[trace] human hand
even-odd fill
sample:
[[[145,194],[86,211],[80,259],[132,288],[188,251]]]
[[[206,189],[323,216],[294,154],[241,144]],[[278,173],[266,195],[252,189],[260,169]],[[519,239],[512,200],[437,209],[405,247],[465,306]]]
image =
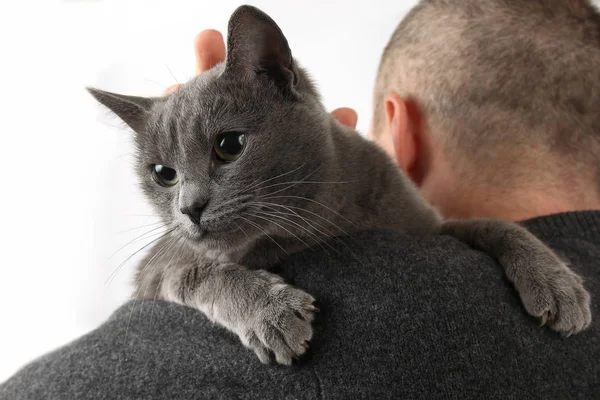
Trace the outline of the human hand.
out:
[[[225,60],[226,55],[225,44],[222,34],[218,31],[214,30],[204,30],[195,37],[194,43],[194,47],[196,62],[196,66],[195,70],[197,75],[212,68],[217,64]],[[343,107],[336,109],[331,113],[334,118],[344,125],[354,129],[357,123],[357,115],[356,111],[350,108]],[[166,95],[175,91],[182,85],[176,84],[167,88],[162,95]]]

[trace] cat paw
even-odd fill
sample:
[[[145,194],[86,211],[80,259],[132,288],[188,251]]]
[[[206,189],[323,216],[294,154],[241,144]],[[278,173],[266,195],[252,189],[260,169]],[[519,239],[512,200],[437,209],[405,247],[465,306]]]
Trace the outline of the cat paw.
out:
[[[311,323],[314,317],[314,312],[319,310],[312,304],[315,300],[312,296],[287,284],[279,283],[270,288],[266,304],[260,308],[256,317],[252,320],[249,328],[240,335],[244,344],[255,352],[261,362],[266,364],[270,363],[273,354],[277,363],[284,365],[291,365],[293,359],[297,359],[306,352],[313,332]]]
[[[585,289],[581,278],[566,266],[563,265],[542,277],[528,279],[528,281],[519,285],[519,293],[525,308],[528,313],[541,319],[541,326],[545,325],[567,337],[585,330],[591,323],[590,295]]]

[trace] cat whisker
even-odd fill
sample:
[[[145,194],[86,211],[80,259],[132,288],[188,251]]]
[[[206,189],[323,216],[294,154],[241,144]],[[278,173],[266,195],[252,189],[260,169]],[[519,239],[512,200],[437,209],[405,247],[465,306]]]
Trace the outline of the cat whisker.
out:
[[[305,177],[300,180],[301,181],[296,181],[288,186],[271,193],[264,195],[264,196],[276,194],[289,189],[304,181],[321,169],[321,166],[320,166],[312,172]],[[261,187],[257,189],[262,191],[263,187],[262,187]]]
[[[279,204],[273,203],[264,203],[266,204],[270,204],[274,206],[281,207],[287,209],[291,208],[306,212],[324,220],[325,221],[334,226],[342,232],[351,239],[353,239],[351,235],[334,223],[323,217],[309,210],[304,209],[299,207],[289,206],[284,206]],[[345,242],[332,232],[322,226],[323,225],[317,224],[328,232],[327,236],[334,239],[343,245],[361,265],[363,265],[361,261]],[[260,204],[262,202],[254,202]],[[316,221],[312,221],[313,223],[317,223]]]
[[[170,74],[178,85],[180,85],[180,84],[173,73],[172,72],[170,68],[165,63],[165,66],[169,72]]]
[[[153,83],[157,85],[161,86],[162,89],[165,90],[169,87],[165,85],[164,84],[154,80],[148,79],[146,78],[145,80],[151,83]]]
[[[250,205],[256,204],[262,207],[266,207],[270,209],[275,213],[283,215],[294,216],[301,219],[314,230],[321,234],[321,235],[326,236],[333,237],[334,233],[330,231],[315,221],[311,221],[305,218],[293,210],[281,205],[275,205],[288,211],[287,213],[281,211],[277,208],[266,203],[262,202],[255,202]],[[327,231],[327,233],[325,233],[319,229],[314,226],[314,224],[318,225],[321,228]]]
[[[116,129],[124,131],[128,133],[132,133],[133,132],[132,129],[127,127],[126,125],[124,126],[113,125],[105,122],[103,122],[101,123],[107,127]]]
[[[150,217],[146,217],[144,220],[143,225],[146,225],[150,219]],[[141,227],[136,230],[135,235],[137,235],[142,228]]]
[[[243,187],[241,188],[229,195],[230,198],[236,197],[241,196],[239,197],[247,196],[251,196],[253,195],[249,193],[245,193],[249,190],[248,189],[247,187]],[[259,179],[253,181],[250,185],[254,185],[256,183],[260,181],[260,177]]]
[[[303,164],[296,168],[292,170],[287,172],[265,180],[257,184],[250,185],[250,186],[245,189],[247,191],[263,184],[271,181],[284,176],[288,175],[297,171],[306,165],[305,161]]]
[[[125,244],[115,251],[109,258],[109,260],[120,251],[127,246],[133,243],[138,240],[142,239],[146,239],[144,237],[150,234],[150,233],[162,228],[165,226],[158,226],[148,231],[143,234],[136,237]],[[155,235],[151,235],[147,237],[151,237]]]
[[[135,227],[120,231],[114,233],[116,234],[120,234],[136,230],[139,230],[146,227],[154,226],[162,223],[165,228],[167,225],[161,221],[153,223],[152,223]]]
[[[269,218],[262,217],[254,213],[250,213],[251,216],[262,219],[266,221],[279,227],[287,232],[291,235],[293,236],[304,245],[307,247],[310,247],[307,243],[298,236],[284,227],[278,223],[268,219]]]
[[[276,211],[264,211],[258,206],[251,206],[256,208],[257,209],[251,213],[258,213],[262,215],[276,217],[288,222],[288,223],[298,227],[308,234],[318,238],[310,229],[303,227],[297,223],[281,215],[294,216],[293,214],[287,213],[283,213]]]
[[[350,252],[356,259],[356,257],[352,251],[345,242],[338,237],[332,232],[315,221],[308,220],[300,215],[294,211],[288,209],[292,213],[285,213],[278,211],[273,211],[276,213],[291,216],[295,216],[301,219],[308,225],[317,232],[325,237],[326,240],[321,241],[326,245],[333,250],[339,255],[342,255],[326,241],[328,239],[334,239],[340,243],[347,248]],[[314,226],[313,224],[317,225],[321,228],[327,231],[327,233],[323,232]],[[287,209],[287,207],[285,206],[274,204],[277,206]],[[274,207],[269,207],[273,210],[277,209]]]
[[[290,185],[290,187],[294,186],[299,183],[303,182],[311,176],[321,168],[320,166],[314,171],[300,181],[291,181],[275,184],[264,187],[260,186],[270,181],[286,175],[294,172],[303,167],[307,163],[303,163],[300,167],[286,173],[278,175],[278,176],[270,178],[264,181],[258,183],[254,183],[250,184],[247,188],[244,188],[233,194],[232,196],[237,196],[243,194],[250,196],[251,194],[247,193],[252,189],[259,190],[265,189],[273,186],[284,185]],[[289,188],[285,188],[281,190],[285,190]],[[279,191],[273,192],[278,193]]]
[[[329,255],[329,253],[323,246],[324,241],[319,238],[316,234],[309,229],[304,227],[288,218],[272,213],[265,212],[261,211],[254,211],[266,216],[282,219],[282,223],[285,223],[297,227],[308,234],[311,238],[317,244]],[[330,247],[335,251],[330,245]]]
[[[252,226],[253,226],[261,231],[276,245],[286,254],[290,255],[289,254],[285,248],[283,247],[268,234],[265,229],[264,229],[258,224],[242,216],[237,216],[240,218]]]
[[[238,196],[235,198],[225,202],[219,204],[217,209],[211,211],[215,214],[224,209],[227,209],[226,213],[230,213],[231,211],[229,207],[229,205],[234,204],[239,204],[244,202],[252,198],[252,195],[248,194],[246,195],[242,195]]]
[[[161,218],[161,217],[157,215],[141,214],[125,214],[122,216],[129,217],[140,217],[157,218]]]
[[[294,209],[308,213],[326,222],[331,225],[335,228],[340,231],[345,235],[350,237],[350,234],[338,225],[326,218],[314,212],[304,208],[295,206],[287,205],[283,205],[275,203],[269,202],[253,202],[259,204],[265,204],[269,205],[283,208],[287,209],[292,212],[293,208]],[[334,233],[327,229],[323,227],[319,224],[322,228],[327,230],[330,235],[334,235]],[[313,220],[314,224],[317,222]]]
[[[278,186],[290,184],[340,184],[355,183],[360,182],[356,180],[354,181],[305,181],[299,180],[301,181],[290,181],[279,183],[272,184],[264,187],[259,188],[264,189],[276,186]]]
[[[261,198],[266,200],[270,199],[281,198],[293,198],[308,201],[314,203],[323,207],[327,209],[343,219],[354,226],[358,226],[355,223],[349,220],[338,212],[327,206],[315,200],[306,197],[300,196],[282,195],[278,195],[280,196],[268,196]]]
[[[105,282],[105,286],[106,284],[110,285],[110,284],[118,272],[122,267],[127,262],[141,251],[165,237],[171,233],[176,229],[174,228],[173,228],[168,231],[164,233],[160,236],[159,237],[154,239],[148,243],[143,246],[124,260],[113,272]]]
[[[247,233],[237,222],[233,221],[233,223],[237,226],[239,230],[243,232],[248,239],[250,239],[250,237]]]

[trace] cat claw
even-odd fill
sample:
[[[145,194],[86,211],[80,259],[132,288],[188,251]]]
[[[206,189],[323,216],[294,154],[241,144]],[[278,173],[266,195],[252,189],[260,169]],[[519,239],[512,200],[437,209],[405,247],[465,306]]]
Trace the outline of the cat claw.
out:
[[[564,338],[568,338],[574,334],[576,332],[573,330],[569,330],[571,331],[561,333],[561,336]]]
[[[544,312],[541,316],[541,322],[540,327],[542,327],[547,324],[548,318],[548,312]]]

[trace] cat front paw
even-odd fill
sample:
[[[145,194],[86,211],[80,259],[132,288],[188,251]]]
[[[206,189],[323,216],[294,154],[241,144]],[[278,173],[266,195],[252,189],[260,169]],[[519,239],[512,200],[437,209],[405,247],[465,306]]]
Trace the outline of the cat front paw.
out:
[[[564,264],[541,276],[531,277],[517,286],[523,303],[528,313],[541,319],[541,326],[545,325],[567,337],[585,330],[591,323],[590,295],[584,287],[582,279]]]
[[[313,334],[312,325],[314,314],[318,309],[312,304],[315,300],[312,296],[303,291],[283,283],[277,283],[270,288],[264,305],[260,307],[255,317],[251,321],[248,327],[240,336],[246,346],[254,350],[260,361],[266,364],[270,363],[273,354],[277,363],[284,365],[291,365],[292,359],[296,359],[306,352]]]

